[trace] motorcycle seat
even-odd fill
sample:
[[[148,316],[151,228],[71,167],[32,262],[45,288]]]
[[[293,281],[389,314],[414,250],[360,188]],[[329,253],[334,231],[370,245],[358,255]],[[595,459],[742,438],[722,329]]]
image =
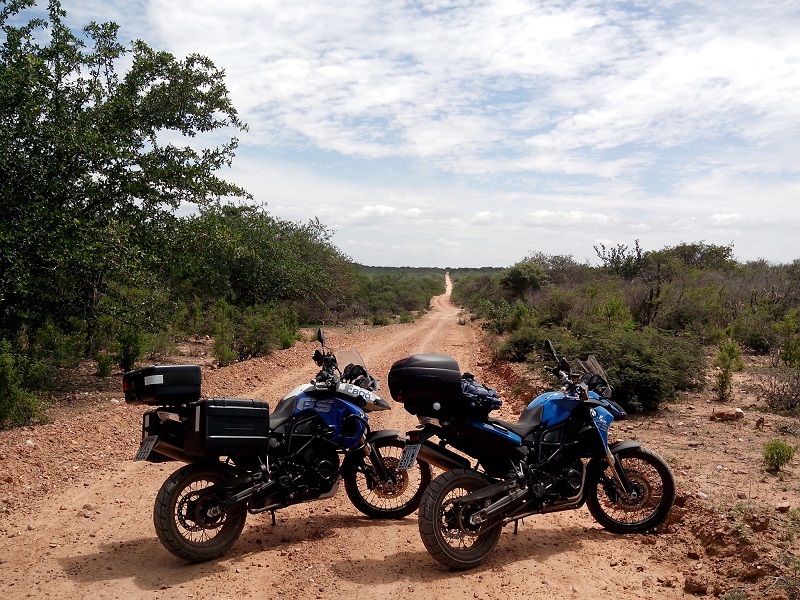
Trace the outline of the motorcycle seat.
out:
[[[535,429],[542,422],[543,409],[543,405],[538,405],[530,409],[525,410],[517,423],[511,423],[498,419],[489,419],[490,422],[494,422],[517,434],[523,439]]]

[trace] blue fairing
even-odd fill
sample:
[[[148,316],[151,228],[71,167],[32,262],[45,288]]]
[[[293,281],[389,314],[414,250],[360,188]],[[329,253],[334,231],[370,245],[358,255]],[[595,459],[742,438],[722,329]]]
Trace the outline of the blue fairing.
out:
[[[600,406],[592,408],[591,415],[594,423],[603,441],[605,447],[607,448],[608,444],[608,431],[609,427],[613,421],[614,417],[611,412]]]
[[[322,418],[325,423],[333,428],[334,432],[330,437],[331,441],[347,449],[357,446],[361,441],[363,435],[366,431],[366,417],[364,412],[356,405],[336,397],[322,399],[313,397],[301,391],[296,397],[294,414],[309,410],[313,410]],[[345,436],[345,432],[352,435]]]

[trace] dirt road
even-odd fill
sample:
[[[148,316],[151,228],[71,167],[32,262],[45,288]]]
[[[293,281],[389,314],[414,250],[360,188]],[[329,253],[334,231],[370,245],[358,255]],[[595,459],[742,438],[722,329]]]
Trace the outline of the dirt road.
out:
[[[279,510],[277,527],[271,525],[269,514],[250,517],[241,537],[223,558],[199,565],[184,564],[159,544],[152,526],[152,505],[159,486],[178,463],[157,465],[130,461],[138,444],[141,407],[125,405],[119,392],[89,401],[88,409],[58,414],[53,424],[5,434],[1,441],[0,499],[5,507],[0,517],[0,597],[8,599],[38,597],[65,598],[366,598],[673,598],[684,597],[682,571],[698,561],[673,553],[670,540],[661,536],[615,537],[596,525],[585,509],[526,519],[515,536],[507,526],[491,559],[484,566],[467,572],[450,572],[427,555],[418,535],[416,514],[399,521],[368,520],[351,506],[342,488],[334,498]],[[394,360],[415,352],[438,352],[453,355],[463,369],[488,378],[488,361],[476,328],[459,323],[459,310],[450,302],[449,293],[433,299],[431,312],[415,323],[361,331],[328,331],[329,346],[336,349],[358,348],[371,370],[383,383],[382,395],[389,399],[385,376]],[[310,358],[316,343],[304,342],[270,357],[204,372],[205,396],[254,397],[274,402],[295,385],[309,379],[316,370]],[[370,416],[372,428],[412,429],[416,421],[395,403],[392,410]]]

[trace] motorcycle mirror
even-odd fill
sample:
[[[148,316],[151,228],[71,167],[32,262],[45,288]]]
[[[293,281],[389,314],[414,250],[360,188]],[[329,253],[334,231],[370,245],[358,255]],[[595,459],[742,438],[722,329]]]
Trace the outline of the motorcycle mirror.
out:
[[[313,360],[316,364],[321,366],[324,360],[324,356],[322,352],[318,349],[315,349],[314,354],[313,352],[312,358]]]
[[[326,344],[325,335],[322,329],[320,327],[317,332],[317,340],[324,348]]]

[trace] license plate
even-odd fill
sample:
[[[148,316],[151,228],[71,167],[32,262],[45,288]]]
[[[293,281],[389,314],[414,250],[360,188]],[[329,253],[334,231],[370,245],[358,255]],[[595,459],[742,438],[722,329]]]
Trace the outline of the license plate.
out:
[[[158,435],[152,435],[144,438],[136,455],[134,459],[136,461],[146,460],[158,441]]]
[[[404,449],[397,467],[398,470],[408,470],[414,466],[422,444],[407,444]]]

